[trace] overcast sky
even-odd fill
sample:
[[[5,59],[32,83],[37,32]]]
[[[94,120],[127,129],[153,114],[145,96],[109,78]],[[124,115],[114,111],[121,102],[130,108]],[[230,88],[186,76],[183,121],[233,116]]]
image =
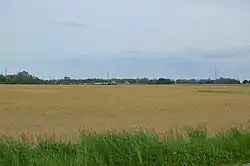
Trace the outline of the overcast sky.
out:
[[[218,76],[224,76],[236,78],[250,78],[250,0],[244,0],[118,0],[21,0],[0,0],[0,74],[7,65],[9,73],[25,70],[44,78],[56,78],[66,76],[82,78],[87,77],[105,77],[107,70],[114,77],[157,77],[188,78],[192,77],[201,78],[214,77],[214,71],[217,67]]]

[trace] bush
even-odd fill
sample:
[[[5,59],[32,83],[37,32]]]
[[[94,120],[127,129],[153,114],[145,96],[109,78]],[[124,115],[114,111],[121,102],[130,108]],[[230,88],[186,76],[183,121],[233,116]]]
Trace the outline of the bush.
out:
[[[97,133],[84,132],[75,143],[58,141],[52,139],[44,140],[46,139],[40,140],[34,145],[27,143],[27,141],[17,140],[6,138],[2,138],[0,142],[0,165],[38,166],[39,165],[63,166],[76,165],[76,166],[83,165],[200,165],[204,166],[211,165],[229,164],[250,161],[250,132],[243,130],[237,130],[233,129],[223,134],[218,134],[217,136],[209,138],[206,131],[194,130],[188,132],[186,138],[166,138],[154,132],[145,132],[141,131],[132,133],[125,132],[119,133],[115,132]]]

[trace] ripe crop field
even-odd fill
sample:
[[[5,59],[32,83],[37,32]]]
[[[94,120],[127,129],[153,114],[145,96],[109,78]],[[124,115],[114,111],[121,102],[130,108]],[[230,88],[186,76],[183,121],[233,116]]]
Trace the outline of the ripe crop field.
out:
[[[250,118],[250,86],[234,85],[230,86],[222,85],[171,85],[167,86],[135,85],[99,86],[89,86],[29,85],[0,85],[0,133],[5,135],[16,136],[21,133],[32,134],[41,134],[45,133],[57,136],[70,136],[75,134],[82,128],[96,131],[111,130],[132,130],[138,127],[159,131],[163,131],[174,128],[183,129],[187,126],[191,126],[206,125],[209,131],[218,131],[235,126],[247,125]]]
[[[250,163],[250,129],[234,130],[230,127],[240,127],[244,125],[248,126],[250,117],[250,87],[241,85],[239,86],[195,85],[144,86],[140,85],[98,86],[53,86],[1,85],[0,90],[0,134],[14,137],[14,139],[2,136],[0,138],[0,165],[20,165],[31,166],[49,165],[53,166],[80,165],[202,165],[206,166],[227,164],[244,163]],[[184,131],[186,126],[196,127],[199,125],[206,126],[210,132],[199,130],[187,131],[183,137],[177,137],[169,132],[166,138],[158,132],[176,128]],[[212,137],[208,137],[208,133],[228,129],[228,132]],[[146,129],[152,129],[157,132],[130,131],[139,127]],[[79,132],[82,127],[99,132]],[[108,130],[119,130],[123,129],[129,130],[125,132],[104,132]],[[29,139],[23,136],[15,138],[24,132]],[[42,137],[44,133],[55,138]],[[58,138],[62,139],[66,137],[68,139],[61,142]],[[31,142],[31,138],[35,138],[35,142]],[[70,137],[80,133],[77,137]]]

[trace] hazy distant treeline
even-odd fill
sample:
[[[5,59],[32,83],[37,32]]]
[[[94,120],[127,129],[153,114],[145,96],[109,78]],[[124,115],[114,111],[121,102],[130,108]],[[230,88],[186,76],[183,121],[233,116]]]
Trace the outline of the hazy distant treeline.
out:
[[[215,80],[209,79],[178,79],[176,80],[164,78],[154,79],[143,78],[133,79],[100,79],[96,78],[92,79],[72,79],[69,77],[65,77],[61,79],[57,79],[45,80],[32,75],[25,71],[23,71],[15,74],[9,75],[3,76],[5,75],[0,75],[0,84],[241,84],[239,83],[249,84],[250,80],[245,80],[241,83],[239,80],[228,78],[220,78]]]

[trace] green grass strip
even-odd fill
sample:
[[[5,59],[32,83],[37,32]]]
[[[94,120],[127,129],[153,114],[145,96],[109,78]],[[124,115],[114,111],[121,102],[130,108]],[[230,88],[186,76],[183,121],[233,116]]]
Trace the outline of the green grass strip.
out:
[[[213,90],[209,89],[211,90],[198,90],[198,92],[207,93],[221,93],[224,94],[222,93],[227,94],[250,94],[250,91],[235,90]]]
[[[223,134],[219,134],[214,137],[207,137],[207,132],[205,131],[195,130],[188,132],[188,137],[184,138],[164,138],[155,132],[136,132],[132,133],[124,132],[120,133],[116,132],[96,133],[85,132],[81,134],[78,141],[73,143],[67,142],[62,142],[51,139],[47,139],[39,140],[36,145],[32,145],[24,141],[7,138],[2,138],[0,142],[0,165],[7,166],[90,166],[94,166],[98,165],[103,166],[107,165],[118,166],[122,165],[127,166],[133,166],[172,165],[170,166],[179,165],[215,166],[223,164],[244,163],[250,162],[250,132],[246,130],[239,130],[233,129]]]

